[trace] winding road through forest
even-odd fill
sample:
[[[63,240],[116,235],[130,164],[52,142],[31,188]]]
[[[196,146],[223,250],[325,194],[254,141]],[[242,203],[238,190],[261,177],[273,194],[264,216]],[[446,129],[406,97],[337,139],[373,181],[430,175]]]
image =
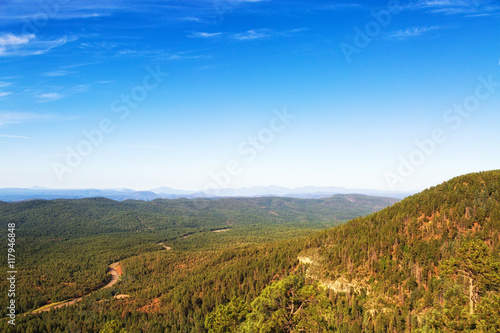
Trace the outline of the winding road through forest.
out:
[[[85,297],[97,291],[103,290],[111,287],[119,281],[120,275],[117,271],[117,269],[120,263],[116,262],[109,266],[108,272],[112,275],[111,281],[104,286],[94,291],[92,291],[78,298],[74,298],[70,300],[60,303],[56,303],[52,305],[48,305],[41,308],[37,310],[32,311],[31,314],[36,314],[42,312],[50,311],[52,309],[56,309],[74,304],[80,301]]]

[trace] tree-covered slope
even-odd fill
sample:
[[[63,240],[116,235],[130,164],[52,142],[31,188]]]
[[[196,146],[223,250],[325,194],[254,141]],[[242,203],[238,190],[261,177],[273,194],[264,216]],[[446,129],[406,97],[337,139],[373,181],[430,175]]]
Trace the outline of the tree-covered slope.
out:
[[[427,332],[472,330],[498,332],[500,328],[498,318],[500,310],[499,296],[500,278],[500,170],[464,175],[424,191],[370,216],[356,219],[346,224],[320,233],[311,238],[312,247],[302,253],[300,257],[305,262],[310,262],[308,275],[342,296],[334,302],[345,301],[352,305],[355,298],[357,310],[353,314],[352,307],[347,306],[348,315],[339,320],[336,327],[348,327],[352,324],[367,332],[395,332],[421,330]]]
[[[315,231],[340,224],[353,217],[365,215],[394,203],[395,199],[352,195],[341,195],[330,198],[317,200],[309,200],[267,197],[263,198],[189,199],[166,200],[160,199],[148,202],[131,200],[120,202],[102,198],[71,200],[37,200],[13,203],[0,202],[0,220],[5,226],[13,222],[16,226],[16,254],[19,274],[22,278],[19,282],[18,312],[22,313],[39,307],[50,301],[55,302],[83,294],[100,285],[107,279],[106,270],[111,262],[148,253],[156,253],[165,249],[158,243],[163,243],[177,251],[217,250],[232,246],[256,243],[262,243],[306,235]],[[4,291],[8,281],[4,281],[0,285]],[[229,230],[215,234],[214,230]],[[1,247],[6,250],[6,243]]]
[[[461,176],[406,199],[384,210],[308,237],[298,258],[303,265],[287,277],[271,283],[252,301],[243,302],[241,298],[235,298],[230,302],[218,306],[206,317],[205,326],[209,332],[449,332],[500,332],[500,292],[500,170]]]
[[[13,222],[22,231],[22,235],[29,237],[42,237],[49,236],[67,238],[79,237],[116,232],[155,230],[175,228],[217,228],[235,225],[243,225],[261,222],[282,224],[289,221],[311,223],[322,221],[341,221],[363,216],[391,205],[399,200],[389,198],[373,197],[361,195],[337,195],[330,198],[313,200],[274,197],[210,199],[180,199],[174,200],[158,199],[150,202],[130,200],[119,202],[103,198],[97,198],[73,200],[37,200],[14,203],[0,202],[0,219],[6,223]]]
[[[121,260],[123,273],[121,282],[109,291],[91,296],[74,306],[46,313],[19,318],[17,330],[54,331],[98,331],[105,327],[123,327],[129,332],[418,332],[500,332],[500,170],[461,176],[415,195],[367,217],[356,218],[347,223],[300,238],[314,226],[321,228],[340,218],[333,207],[343,207],[345,213],[352,209],[356,214],[356,205],[378,207],[385,205],[384,200],[352,195],[312,201],[281,198],[271,198],[200,200],[156,200],[145,205],[137,201],[127,201],[120,204],[107,200],[80,201],[65,213],[61,210],[56,220],[90,232],[82,224],[91,219],[95,229],[91,234],[68,233],[66,243],[77,249],[93,246],[93,260]],[[6,216],[22,221],[29,231],[31,217],[45,214],[43,202],[31,202],[34,207],[30,214],[21,215],[31,210],[0,204]],[[32,232],[45,242],[56,242],[48,247],[56,257],[64,249],[55,247],[57,241],[35,228]],[[174,248],[169,251],[158,249],[157,241],[163,241]],[[78,214],[90,201],[96,209]],[[120,293],[129,295],[125,300],[117,300],[112,296]],[[117,251],[127,253],[127,257],[113,257]],[[44,247],[31,238],[31,249],[36,244],[43,251]],[[111,238],[120,247],[107,246]],[[54,207],[45,211],[49,216]],[[77,255],[66,251],[65,256]],[[63,269],[60,276],[68,276]]]

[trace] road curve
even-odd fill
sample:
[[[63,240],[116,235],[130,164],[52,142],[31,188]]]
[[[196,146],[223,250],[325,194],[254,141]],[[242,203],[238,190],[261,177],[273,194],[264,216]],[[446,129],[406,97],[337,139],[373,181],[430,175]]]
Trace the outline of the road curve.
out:
[[[82,300],[84,296],[85,297],[97,291],[103,290],[111,287],[116,284],[119,280],[120,276],[116,270],[116,267],[119,266],[119,262],[115,262],[109,266],[108,273],[112,275],[112,278],[110,282],[104,286],[81,297],[77,298],[61,303],[56,304],[39,310],[35,310],[30,313],[32,314],[36,314],[38,313],[50,311],[52,309],[57,309],[62,307],[71,305]]]
[[[101,290],[106,289],[111,287],[116,284],[119,280],[120,276],[116,270],[116,267],[119,266],[119,262],[115,262],[109,266],[108,273],[112,274],[112,278],[110,282],[103,287],[98,290]]]

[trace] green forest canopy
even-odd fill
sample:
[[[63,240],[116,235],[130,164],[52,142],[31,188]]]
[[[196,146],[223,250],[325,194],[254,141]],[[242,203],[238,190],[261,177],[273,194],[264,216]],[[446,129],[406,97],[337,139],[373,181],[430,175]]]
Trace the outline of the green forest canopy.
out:
[[[85,204],[78,202],[74,209],[86,218],[74,218],[75,227],[85,234],[68,233],[63,240],[49,240],[50,233],[33,227],[33,232],[43,244],[30,239],[41,251],[30,253],[25,260],[45,252],[55,254],[65,251],[58,244],[93,247],[94,258],[106,258],[105,265],[120,259],[124,274],[120,283],[109,291],[93,294],[74,306],[42,314],[19,317],[16,329],[24,331],[98,331],[106,327],[116,326],[129,332],[250,332],[261,326],[261,332],[462,332],[500,332],[500,256],[500,170],[461,176],[417,194],[378,212],[323,231],[311,233],[314,228],[321,229],[334,220],[329,202],[296,202],[292,199],[259,198],[254,201],[200,202],[197,210],[172,209],[179,201],[168,202],[154,201],[146,208],[139,202],[124,202],[126,209],[113,210],[116,202],[92,198],[99,203],[91,214],[84,211]],[[33,216],[52,215],[42,202],[34,202]],[[162,240],[173,247],[170,251],[155,248]],[[89,232],[85,221],[95,221],[97,229]],[[20,211],[10,207],[7,211],[17,220]],[[129,298],[118,300],[112,296],[119,293],[128,294]],[[113,233],[114,245],[110,247],[108,233]],[[123,250],[126,256],[114,255],[117,249]],[[216,233],[212,230],[227,228],[231,231]],[[91,278],[98,280],[104,278],[104,265],[100,276]],[[132,234],[134,242],[132,247],[129,242]],[[78,214],[70,213],[70,219]]]

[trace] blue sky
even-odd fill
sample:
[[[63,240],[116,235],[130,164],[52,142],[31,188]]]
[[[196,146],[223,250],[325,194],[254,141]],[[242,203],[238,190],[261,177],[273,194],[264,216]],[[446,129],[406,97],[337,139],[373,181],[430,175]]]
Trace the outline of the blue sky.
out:
[[[396,7],[385,1],[264,1],[260,0],[156,1],[6,0],[0,9],[0,151],[2,155],[0,187],[105,188],[148,189],[163,186],[185,189],[276,185],[289,187],[310,186],[338,186],[387,190],[419,190],[465,173],[499,168],[500,72],[500,6],[494,1],[465,1],[429,0],[401,2]]]

